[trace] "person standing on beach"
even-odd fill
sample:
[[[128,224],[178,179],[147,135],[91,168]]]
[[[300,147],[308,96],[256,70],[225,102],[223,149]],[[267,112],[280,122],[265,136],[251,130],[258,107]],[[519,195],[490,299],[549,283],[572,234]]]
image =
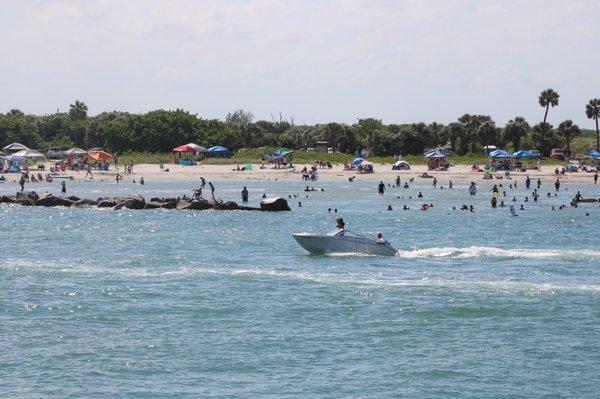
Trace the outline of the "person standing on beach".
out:
[[[24,174],[21,174],[20,181],[19,179],[19,184],[21,188],[20,191],[23,192],[24,190],[25,181],[25,177]]]
[[[62,194],[66,194],[66,184],[64,180],[61,183],[61,192]]]
[[[246,186],[244,186],[241,192],[241,196],[243,204],[248,202],[249,194]]]
[[[380,194],[384,194],[385,190],[385,185],[381,180],[378,186],[378,193]]]
[[[594,184],[597,185],[598,177],[598,173],[597,171],[594,175]]]
[[[93,177],[91,169],[91,165],[89,164],[88,164],[86,169],[86,173],[85,178],[88,178],[88,176],[93,179]]]

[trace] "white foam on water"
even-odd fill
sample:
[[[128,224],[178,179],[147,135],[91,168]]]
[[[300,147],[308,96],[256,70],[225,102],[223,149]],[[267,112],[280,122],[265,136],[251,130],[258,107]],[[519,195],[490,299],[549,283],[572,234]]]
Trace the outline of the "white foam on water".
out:
[[[199,277],[208,275],[219,276],[227,276],[235,278],[267,278],[277,280],[307,281],[311,283],[338,286],[384,288],[443,288],[451,290],[474,292],[486,290],[502,294],[523,294],[527,295],[548,294],[559,292],[592,293],[600,293],[600,284],[588,284],[545,282],[534,282],[507,280],[472,280],[441,278],[405,278],[393,276],[370,276],[366,273],[337,273],[257,267],[234,268],[224,267],[182,267],[166,271],[143,268],[109,268],[80,264],[74,264],[68,268],[64,263],[58,264],[50,262],[30,262],[18,259],[0,263],[0,269],[28,268],[63,273],[110,275],[115,275],[125,278],[152,278],[161,279]]]
[[[455,247],[436,247],[420,249],[415,249],[407,251],[398,251],[397,256],[410,259],[423,258],[446,258],[463,259],[486,258],[502,257],[507,258],[529,258],[533,259],[554,258],[566,258],[571,259],[590,258],[600,258],[600,251],[588,249],[576,250],[565,250],[518,248],[509,249],[494,247],[471,246],[463,248]]]

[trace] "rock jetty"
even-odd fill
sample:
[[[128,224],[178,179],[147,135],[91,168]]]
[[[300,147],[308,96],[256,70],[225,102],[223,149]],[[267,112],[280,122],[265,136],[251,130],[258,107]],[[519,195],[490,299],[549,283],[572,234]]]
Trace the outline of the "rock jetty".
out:
[[[54,207],[58,206],[84,208],[90,207],[120,209],[165,209],[188,210],[237,210],[274,212],[291,210],[286,200],[280,197],[264,199],[260,204],[260,208],[241,206],[231,201],[224,202],[212,199],[189,199],[167,198],[151,198],[148,202],[140,195],[121,197],[103,197],[96,200],[84,199],[73,196],[68,197],[56,196],[50,193],[39,195],[33,191],[28,192],[19,192],[14,196],[0,196],[0,203],[18,204],[25,206],[33,206]]]

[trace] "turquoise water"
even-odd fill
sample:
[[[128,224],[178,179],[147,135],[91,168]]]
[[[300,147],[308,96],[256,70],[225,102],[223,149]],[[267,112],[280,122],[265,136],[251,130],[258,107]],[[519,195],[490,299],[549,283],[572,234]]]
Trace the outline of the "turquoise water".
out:
[[[570,185],[555,198],[544,195],[555,188],[545,183],[538,203],[528,202],[519,217],[510,217],[508,208],[491,209],[485,183],[476,197],[468,197],[466,183],[456,183],[453,190],[434,190],[428,181],[418,181],[409,189],[390,189],[383,197],[376,194],[377,182],[315,183],[326,191],[304,194],[302,182],[215,182],[220,198],[238,200],[242,184],[249,185],[252,206],[257,204],[262,193],[286,196],[298,192],[302,198],[290,200],[292,213],[98,210],[0,206],[0,397],[123,398],[249,397],[508,398],[598,398],[600,371],[600,245],[597,237],[600,211],[596,204],[550,212],[551,205],[567,204],[578,188],[587,196],[600,197],[600,187]],[[371,235],[380,230],[400,251],[398,257],[334,256],[309,256],[289,235],[296,231],[328,231],[334,228],[336,215],[327,211],[335,207],[349,229]],[[92,198],[109,194],[142,193],[145,197],[192,193],[190,183],[130,184],[67,182],[70,194]],[[428,212],[399,210],[405,203],[416,209],[425,201],[436,205]],[[59,191],[59,183],[30,185],[28,189]],[[476,214],[451,210],[463,203],[475,205]],[[517,190],[507,190],[508,199],[527,195],[521,184]],[[16,191],[15,183],[0,184],[0,195]],[[422,190],[425,199],[396,199],[415,195]]]

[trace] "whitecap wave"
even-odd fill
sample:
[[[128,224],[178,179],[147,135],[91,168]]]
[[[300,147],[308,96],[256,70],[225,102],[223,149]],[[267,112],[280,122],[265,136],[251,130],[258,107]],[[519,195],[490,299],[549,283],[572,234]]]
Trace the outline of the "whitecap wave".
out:
[[[569,250],[561,249],[559,250],[547,249],[515,248],[511,249],[494,247],[473,246],[464,248],[454,247],[437,247],[418,249],[414,249],[406,251],[398,250],[397,257],[413,259],[420,258],[444,258],[463,259],[486,258],[492,258],[496,257],[507,258],[541,259],[550,258],[574,259],[595,258],[600,258],[600,251],[588,249],[574,250]]]

